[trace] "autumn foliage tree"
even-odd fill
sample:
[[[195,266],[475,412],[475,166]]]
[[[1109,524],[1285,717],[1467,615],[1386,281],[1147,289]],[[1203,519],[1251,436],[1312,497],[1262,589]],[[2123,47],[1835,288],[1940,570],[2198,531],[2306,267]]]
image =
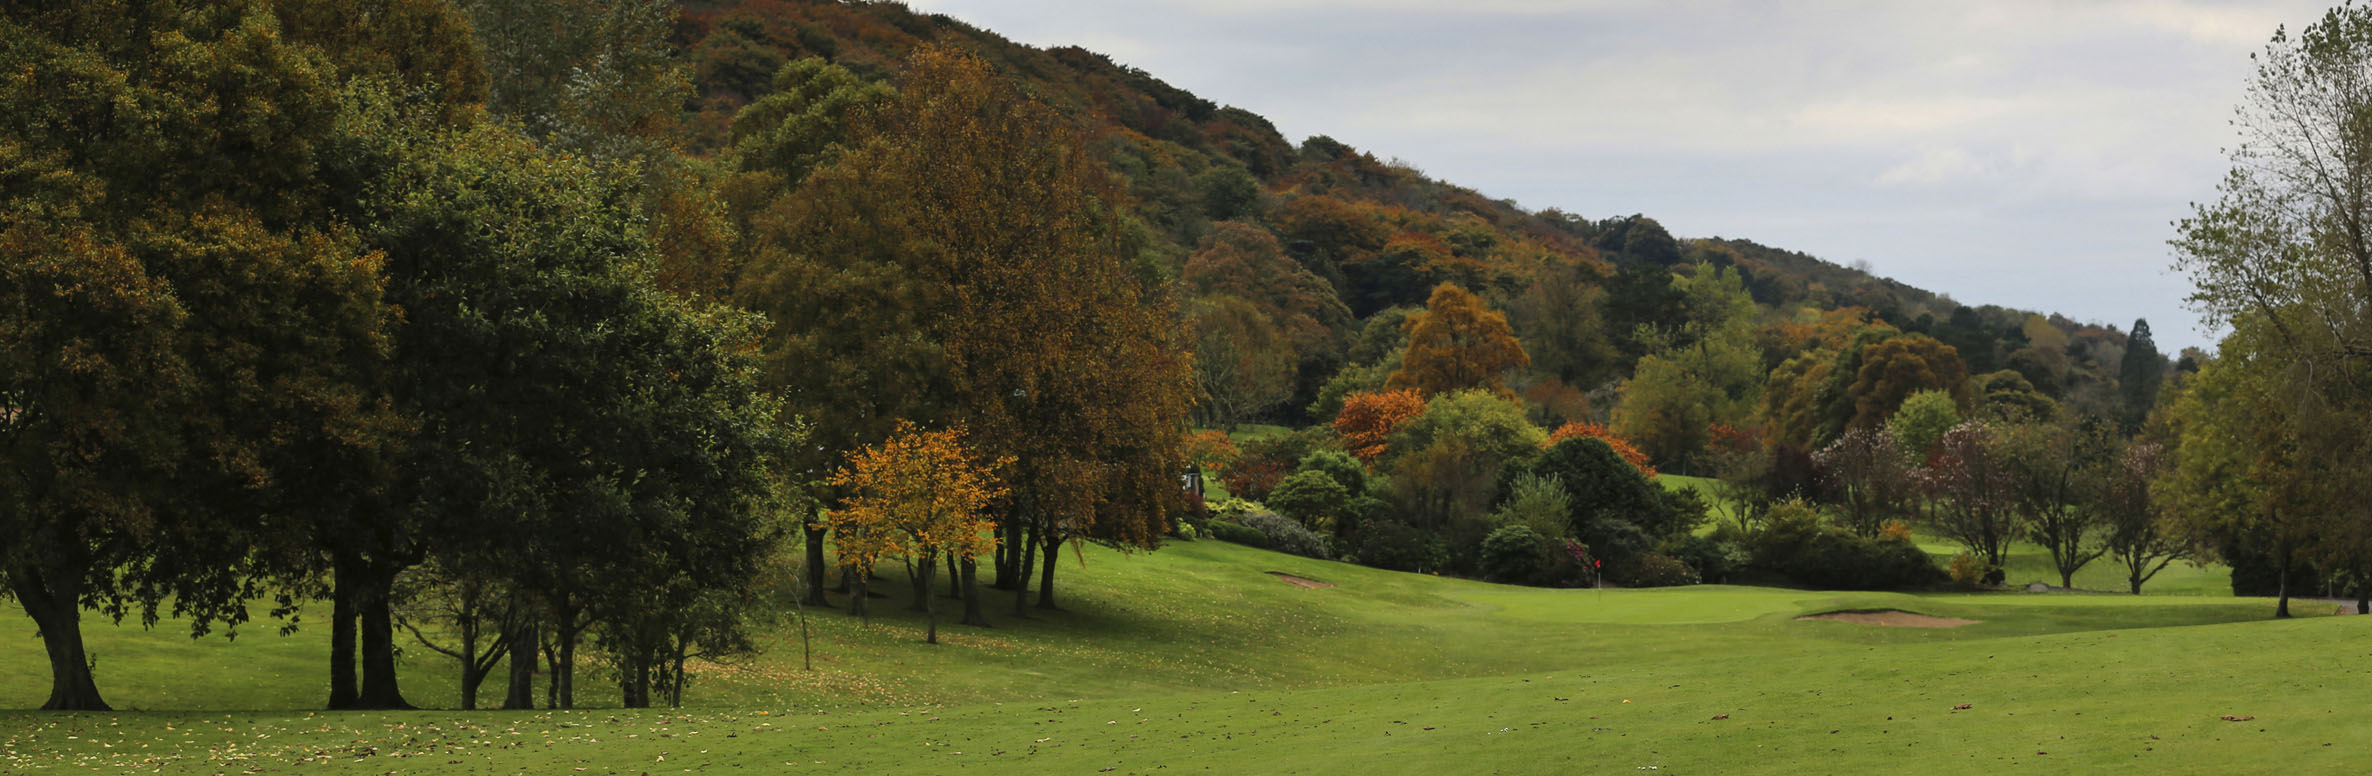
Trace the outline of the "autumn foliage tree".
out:
[[[996,541],[986,507],[1006,492],[993,473],[1013,462],[1008,458],[980,462],[966,448],[962,429],[924,431],[903,421],[887,441],[851,455],[848,465],[831,476],[829,482],[850,492],[842,507],[831,515],[839,536],[839,564],[856,570],[862,596],[861,582],[879,560],[896,558],[912,562],[919,571],[919,588],[928,618],[927,643],[938,644],[935,596],[927,593],[940,558],[972,559],[992,549]]]
[[[1531,362],[1502,312],[1488,309],[1479,297],[1451,283],[1442,283],[1433,290],[1425,311],[1408,319],[1409,340],[1400,369],[1389,376],[1388,385],[1394,388],[1411,388],[1427,396],[1467,389],[1480,389],[1512,397],[1504,383],[1504,372]]]
[[[1364,461],[1372,464],[1387,451],[1389,439],[1406,423],[1424,412],[1426,405],[1424,398],[1416,391],[1403,389],[1378,393],[1358,394],[1345,399],[1342,411],[1331,424],[1347,450]]]
[[[1848,427],[1867,428],[1882,424],[1891,418],[1907,398],[1923,390],[1941,391],[1951,396],[1958,409],[1965,414],[1971,405],[1971,393],[1965,368],[1954,348],[1924,335],[1909,335],[1886,340],[1865,348],[1848,394],[1854,411]]]

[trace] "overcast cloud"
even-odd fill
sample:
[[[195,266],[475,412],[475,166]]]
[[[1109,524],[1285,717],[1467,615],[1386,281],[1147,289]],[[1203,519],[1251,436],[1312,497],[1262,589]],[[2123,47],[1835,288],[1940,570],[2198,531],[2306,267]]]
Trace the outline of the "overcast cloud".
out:
[[[2089,2],[1559,2],[1515,0],[1151,0],[1139,3],[1032,0],[908,0],[918,10],[942,12],[1033,46],[1083,45],[1211,100],[1264,114],[1293,142],[1320,133],[1492,196],[1599,218],[1645,212],[1683,237],[1742,237],[1844,263],[1866,259],[1878,273],[1973,304],[2002,304],[2124,326],[2148,317],[2162,350],[2213,342],[2181,303],[2189,284],[2168,270],[2170,223],[2213,195],[2233,136],[2227,123],[2257,52],[2279,24],[2296,29],[2320,17],[2323,3]]]

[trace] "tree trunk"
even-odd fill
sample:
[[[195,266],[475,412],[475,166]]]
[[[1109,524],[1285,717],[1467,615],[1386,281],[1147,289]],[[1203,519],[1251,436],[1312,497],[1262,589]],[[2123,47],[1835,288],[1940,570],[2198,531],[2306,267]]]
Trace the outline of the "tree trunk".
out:
[[[351,561],[346,559],[332,559],[332,595],[333,603],[331,631],[330,695],[327,709],[353,709],[358,698],[355,660],[358,616]]]
[[[51,667],[52,689],[41,710],[72,711],[111,711],[96,688],[92,664],[79,628],[80,596],[83,578],[72,562],[62,562],[44,570],[21,565],[9,578],[10,588],[39,630]]]
[[[1041,573],[1039,597],[1036,607],[1046,610],[1061,611],[1060,607],[1056,605],[1054,597],[1054,575],[1062,543],[1059,537],[1050,535],[1042,537],[1045,556]]]
[[[464,667],[461,694],[461,710],[476,710],[478,693],[488,675],[492,674],[492,668],[496,663],[490,661],[482,664],[473,660],[464,662]]]
[[[1018,572],[1015,576],[1016,581],[1012,588],[1014,595],[1013,615],[1017,618],[1028,618],[1027,609],[1027,601],[1029,586],[1027,582],[1033,572],[1036,556],[1034,543],[1037,538],[1034,526],[1025,524],[1019,534],[1021,538],[1015,551],[1018,556],[1016,563]]]
[[[533,709],[534,676],[538,659],[539,634],[534,616],[526,612],[523,606],[516,604],[508,638],[512,646],[509,662],[508,680],[502,709],[522,710]]]
[[[990,624],[984,616],[982,596],[976,579],[977,564],[976,559],[966,558],[960,563],[959,574],[964,604],[964,614],[959,624],[989,628]]]
[[[936,645],[938,641],[936,628],[937,624],[935,603],[936,597],[930,593],[931,581],[937,565],[937,559],[927,555],[919,561],[919,578],[916,589],[921,592],[918,597],[921,601],[926,615],[926,643]]]
[[[545,688],[547,709],[559,709],[559,695],[560,675],[558,669],[560,662],[557,646],[557,638],[542,639],[539,633],[540,646],[547,669],[547,679]]]
[[[805,551],[806,565],[805,572],[807,580],[804,603],[811,605],[828,605],[825,588],[827,569],[825,562],[824,544],[828,527],[816,521],[815,507],[811,506],[807,524],[804,529],[806,542]]]
[[[394,655],[393,621],[390,599],[395,572],[385,564],[373,564],[359,571],[357,600],[361,654],[361,683],[359,693],[353,708],[368,709],[414,709],[402,696],[398,685]]]
[[[919,564],[910,560],[905,564],[909,579],[912,596],[908,609],[917,612],[928,612],[930,601],[933,597],[930,584],[937,559],[925,557]]]
[[[574,654],[584,626],[578,621],[582,607],[554,607],[560,610],[555,624],[554,637],[556,650],[551,667],[556,697],[552,708],[573,709],[573,683],[575,663]]]
[[[946,563],[947,579],[950,586],[946,595],[950,598],[961,598],[963,594],[961,586],[961,576],[957,558],[951,553],[946,556]]]
[[[992,585],[993,589],[1010,590],[1026,588],[1027,573],[1023,566],[1023,558],[1030,553],[1026,545],[1025,522],[1017,515],[1008,515],[999,528],[1005,539],[997,545],[994,558],[996,577]]]
[[[844,580],[850,582],[850,614],[864,618],[869,625],[868,587],[867,583],[871,573],[855,573],[844,575]]]
[[[2278,589],[2279,597],[2277,603],[2276,618],[2288,618],[2292,616],[2289,610],[2290,587],[2289,582],[2290,578],[2289,561],[2287,553],[2278,553],[2277,560],[2281,565],[2278,572]]]

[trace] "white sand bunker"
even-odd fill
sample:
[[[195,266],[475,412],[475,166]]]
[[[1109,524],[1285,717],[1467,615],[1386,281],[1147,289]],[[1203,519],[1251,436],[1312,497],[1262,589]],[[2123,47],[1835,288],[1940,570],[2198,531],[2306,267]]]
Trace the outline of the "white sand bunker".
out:
[[[1885,610],[1865,610],[1832,612],[1798,617],[1798,621],[1811,620],[1826,620],[1887,627],[1948,628],[1974,624],[1980,621],[1966,619],[1939,617],[1889,609]]]

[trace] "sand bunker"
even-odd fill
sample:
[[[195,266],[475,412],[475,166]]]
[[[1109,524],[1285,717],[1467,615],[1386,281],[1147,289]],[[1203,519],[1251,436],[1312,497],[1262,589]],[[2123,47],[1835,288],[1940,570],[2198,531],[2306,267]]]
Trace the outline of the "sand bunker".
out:
[[[1943,628],[1958,627],[1978,623],[1974,620],[1931,616],[1898,610],[1863,610],[1833,612],[1799,617],[1798,620],[1827,620],[1887,627]]]
[[[1282,572],[1270,571],[1268,573],[1287,583],[1300,587],[1314,589],[1335,587],[1334,585]]]

